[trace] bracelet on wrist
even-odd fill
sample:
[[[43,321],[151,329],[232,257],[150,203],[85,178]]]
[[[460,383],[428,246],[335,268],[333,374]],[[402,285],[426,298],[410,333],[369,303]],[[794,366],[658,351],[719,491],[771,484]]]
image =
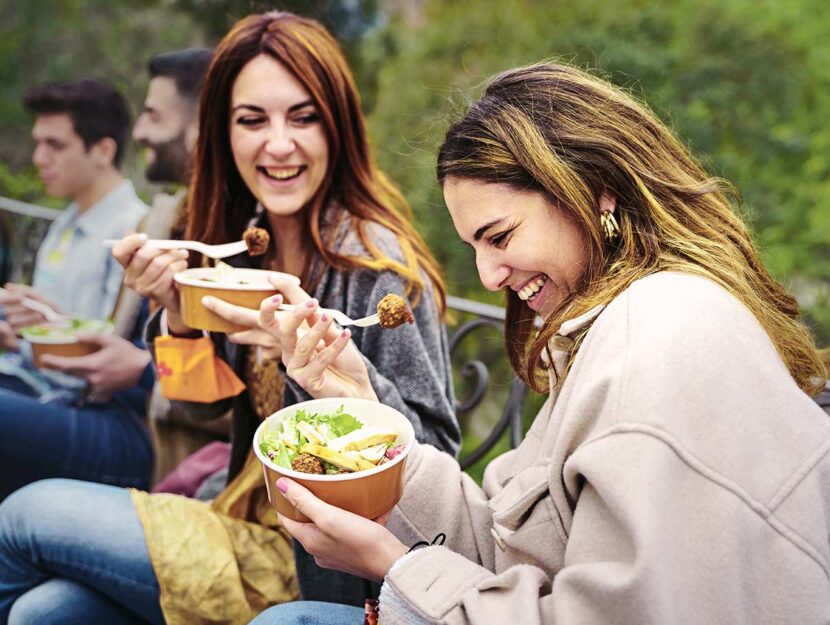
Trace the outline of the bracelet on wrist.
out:
[[[422,547],[435,546],[440,546],[444,544],[446,540],[446,534],[442,532],[435,536],[431,542],[425,541],[425,540],[414,543],[409,549],[406,553],[410,553],[415,550]]]

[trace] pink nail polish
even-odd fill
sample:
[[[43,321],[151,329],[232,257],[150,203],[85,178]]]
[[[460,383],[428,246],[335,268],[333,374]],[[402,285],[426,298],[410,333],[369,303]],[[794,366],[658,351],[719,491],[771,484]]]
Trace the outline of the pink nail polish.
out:
[[[282,296],[280,295],[276,295],[272,297],[271,302],[277,304],[281,303],[282,299]]]
[[[324,313],[321,317],[321,321],[324,322],[328,321],[328,316],[325,314]]]
[[[288,487],[288,483],[285,479],[281,478],[277,480],[276,485],[278,490],[283,494],[287,493]]]
[[[305,305],[309,308],[314,308],[316,304],[316,301],[313,299],[309,300],[308,300]]]
[[[345,338],[349,336],[350,335],[350,331],[347,329],[341,333],[341,337]]]

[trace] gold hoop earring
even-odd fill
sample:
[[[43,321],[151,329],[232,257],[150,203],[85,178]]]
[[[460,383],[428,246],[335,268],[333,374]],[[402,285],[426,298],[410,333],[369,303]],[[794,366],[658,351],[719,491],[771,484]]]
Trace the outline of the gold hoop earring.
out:
[[[607,242],[611,243],[615,241],[620,237],[621,233],[619,226],[613,212],[609,211],[602,211],[600,218],[601,226],[603,237]]]

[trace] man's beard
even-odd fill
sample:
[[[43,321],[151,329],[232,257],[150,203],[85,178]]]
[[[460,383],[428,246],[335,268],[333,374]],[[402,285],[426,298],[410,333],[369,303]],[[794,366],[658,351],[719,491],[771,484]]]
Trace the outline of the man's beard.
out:
[[[143,144],[146,148],[153,150],[156,158],[146,167],[145,176],[149,182],[159,182],[185,183],[189,175],[191,155],[185,144],[185,133],[181,131],[179,135],[170,140],[160,143],[147,142]]]

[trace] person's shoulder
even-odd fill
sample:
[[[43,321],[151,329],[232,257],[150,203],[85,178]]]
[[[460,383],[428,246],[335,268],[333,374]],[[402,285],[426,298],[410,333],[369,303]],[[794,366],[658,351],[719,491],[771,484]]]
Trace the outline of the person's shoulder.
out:
[[[668,272],[656,273],[636,281],[619,297],[609,305],[609,311],[618,307],[624,307],[628,314],[628,322],[630,326],[656,331],[681,332],[686,336],[702,332],[709,334],[738,326],[761,327],[751,311],[724,287],[708,277],[688,273]]]
[[[794,476],[804,476],[804,466],[815,466],[816,450],[830,441],[830,423],[812,399],[798,387],[768,334],[750,309],[713,279],[689,274],[666,272],[640,279],[609,304],[586,339],[585,365],[580,372],[582,385],[580,397],[596,396],[613,408],[603,414],[602,427],[614,426],[624,420],[652,429],[637,430],[689,453],[689,457],[747,491],[756,501],[768,501],[781,492],[781,484],[798,484]],[[760,471],[758,467],[758,456],[770,460]]]
[[[359,232],[362,228],[364,237],[383,255],[399,262],[405,262],[403,251],[397,236],[392,230],[383,225],[373,221],[364,221],[359,224],[354,218],[350,218],[344,226],[346,230],[339,246],[338,253],[349,256],[354,256],[370,258],[372,256]]]
[[[763,360],[778,369],[782,364],[772,341],[754,314],[724,287],[704,276],[675,272],[660,272],[638,280],[610,303],[594,324],[592,346],[602,353],[621,336],[631,364],[635,362],[657,375],[657,370],[667,375],[679,375],[694,367],[707,368],[714,362],[729,362],[736,366],[755,360]]]
[[[126,229],[135,229],[139,223],[150,211],[150,207],[138,196],[132,183],[128,180],[124,180],[122,184],[115,188],[102,202],[104,210],[98,211],[114,231]]]
[[[125,192],[127,198],[127,202],[132,208],[134,210],[144,215],[150,212],[150,207],[137,193],[131,181],[125,181],[127,186]]]
[[[729,306],[733,303],[738,304],[737,300],[722,286],[709,277],[702,275],[672,271],[662,271],[644,277],[634,282],[624,293],[633,299],[639,300],[654,306],[670,308],[683,308],[694,302]]]
[[[125,178],[114,188],[109,193],[102,201],[102,203],[115,205],[119,205],[128,212],[145,214],[151,209],[138,195],[132,182]]]

